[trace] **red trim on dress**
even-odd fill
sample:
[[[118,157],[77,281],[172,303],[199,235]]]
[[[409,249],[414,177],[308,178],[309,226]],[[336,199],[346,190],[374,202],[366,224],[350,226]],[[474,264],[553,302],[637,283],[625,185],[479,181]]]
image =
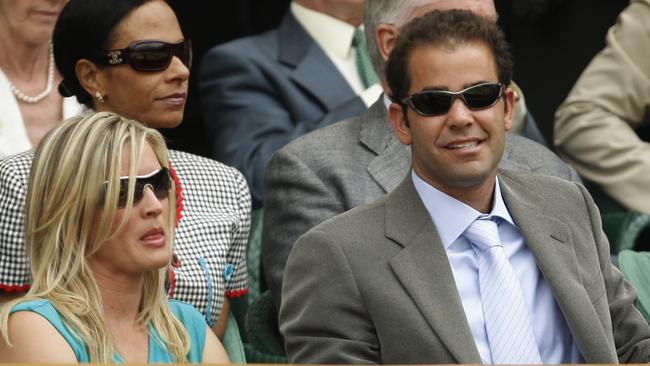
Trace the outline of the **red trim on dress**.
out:
[[[181,217],[182,219],[183,201],[184,199],[182,186],[179,178],[172,166],[171,161],[169,161],[169,168],[170,174],[175,183],[177,200],[176,201],[176,228],[178,228]]]
[[[175,273],[174,269],[170,267],[169,270],[170,287],[168,292],[168,296],[169,298],[173,298],[174,294],[176,278],[175,277]]]
[[[29,290],[30,286],[29,284],[25,285],[6,285],[0,284],[0,290],[1,290],[5,292],[26,292]]]
[[[248,294],[249,290],[247,288],[245,289],[230,291],[226,291],[225,296],[228,298],[237,298],[244,295]]]

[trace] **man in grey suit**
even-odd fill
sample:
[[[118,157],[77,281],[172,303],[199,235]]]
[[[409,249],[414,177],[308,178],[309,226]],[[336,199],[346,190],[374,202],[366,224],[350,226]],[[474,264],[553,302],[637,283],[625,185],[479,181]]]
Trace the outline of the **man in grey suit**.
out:
[[[506,131],[512,127],[515,93],[510,86],[512,64],[504,36],[496,25],[465,10],[434,11],[406,25],[396,43],[387,65],[387,78],[393,95],[388,117],[400,142],[412,146],[411,172],[392,192],[370,204],[356,208],[316,226],[296,242],[286,266],[280,324],[290,362],[331,364],[346,363],[500,363],[532,364],[646,362],[650,361],[650,327],[634,306],[635,292],[610,261],[608,242],[601,228],[599,211],[582,184],[544,175],[497,169],[505,145]]]
[[[265,184],[266,190],[265,215],[262,239],[262,255],[265,278],[273,297],[274,305],[279,309],[282,278],[286,261],[295,240],[302,234],[327,219],[359,205],[370,202],[395,188],[409,171],[410,149],[399,142],[393,134],[387,118],[387,107],[382,95],[360,118],[353,118],[315,131],[289,144],[274,154],[267,167]],[[423,0],[405,1],[383,0],[367,0],[364,9],[365,18],[364,23],[371,57],[386,91],[387,84],[383,75],[384,65],[400,27],[409,20],[433,9],[463,8],[495,20],[496,11],[492,0]],[[529,140],[513,134],[508,134],[505,154],[499,166],[507,169],[553,175],[572,180],[579,180],[576,172],[546,148]],[[517,102],[515,119],[523,120],[527,115],[522,100]]]

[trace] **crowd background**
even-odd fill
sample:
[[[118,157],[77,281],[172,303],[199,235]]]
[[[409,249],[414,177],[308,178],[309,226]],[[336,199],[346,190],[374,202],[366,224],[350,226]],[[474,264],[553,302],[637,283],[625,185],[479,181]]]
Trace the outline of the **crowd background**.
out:
[[[534,115],[540,130],[548,142],[553,142],[553,123],[555,111],[564,100],[587,64],[605,45],[605,34],[629,1],[611,0],[592,1],[582,0],[495,0],[496,8],[499,15],[499,25],[504,31],[511,46],[515,62],[514,77],[521,88],[526,91],[525,96],[528,111]],[[189,93],[182,124],[178,127],[160,130],[167,139],[169,148],[212,158],[227,164],[235,165],[212,154],[199,99],[198,85],[203,58],[207,51],[220,44],[243,37],[258,34],[277,27],[289,8],[290,0],[240,0],[233,2],[206,2],[166,0],[177,15],[185,37],[192,39],[194,55],[189,85]],[[259,337],[265,331],[259,328],[260,324],[271,325],[271,332],[268,336],[282,342],[277,333],[275,319],[266,319],[249,326],[248,321],[243,325],[249,306],[259,292],[253,291],[249,297],[234,299],[232,311],[240,328],[244,328],[241,337],[250,346],[250,337]],[[258,206],[252,215],[259,233],[252,235],[248,245],[259,250],[261,221],[262,211]],[[259,258],[248,265],[257,273],[248,272],[248,277],[255,276],[259,282]],[[542,160],[538,154],[527,150],[522,156]],[[267,362],[282,363],[287,359],[261,359]],[[270,221],[272,205],[268,205],[266,220]],[[642,129],[639,133],[642,137],[650,135]],[[649,242],[650,236],[638,241]],[[278,356],[283,353],[280,342]],[[261,291],[266,287],[262,278]],[[227,141],[240,142],[235,137]],[[246,348],[247,358],[251,350]],[[270,351],[269,358],[276,355]],[[605,222],[605,232],[609,235]],[[271,318],[276,314],[271,310]],[[257,357],[253,361],[262,362]]]
[[[534,114],[539,127],[547,141],[552,141],[553,115],[593,56],[603,48],[607,30],[615,21],[620,11],[628,5],[629,1],[619,0],[495,0],[499,21],[511,45],[515,62],[514,73],[517,82],[526,93],[527,108]],[[178,128],[161,131],[169,140],[170,147],[204,156],[209,156],[207,144],[204,140],[203,126],[197,90],[198,71],[203,54],[211,47],[241,37],[260,33],[277,27],[289,6],[290,0],[240,0],[233,2],[203,2],[199,5],[194,1],[170,0],[169,3],[175,11],[185,34],[192,39],[194,54],[193,72],[190,79],[190,92],[183,123]]]

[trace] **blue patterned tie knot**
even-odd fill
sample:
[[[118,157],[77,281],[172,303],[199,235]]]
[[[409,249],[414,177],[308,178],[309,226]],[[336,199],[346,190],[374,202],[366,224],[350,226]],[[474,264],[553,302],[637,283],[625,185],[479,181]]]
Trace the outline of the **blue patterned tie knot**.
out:
[[[482,252],[496,246],[502,247],[498,231],[498,227],[496,222],[489,218],[478,218],[467,228],[464,234],[467,239],[481,252]]]

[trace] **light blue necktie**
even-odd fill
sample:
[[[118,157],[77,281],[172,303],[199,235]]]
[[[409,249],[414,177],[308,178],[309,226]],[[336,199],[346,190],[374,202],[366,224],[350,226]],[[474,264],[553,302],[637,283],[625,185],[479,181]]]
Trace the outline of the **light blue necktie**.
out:
[[[489,218],[478,217],[466,230],[464,236],[472,243],[479,254],[479,281],[483,311],[493,364],[538,364],[542,363],[528,311],[519,281],[505,253],[499,236],[497,224]]]

